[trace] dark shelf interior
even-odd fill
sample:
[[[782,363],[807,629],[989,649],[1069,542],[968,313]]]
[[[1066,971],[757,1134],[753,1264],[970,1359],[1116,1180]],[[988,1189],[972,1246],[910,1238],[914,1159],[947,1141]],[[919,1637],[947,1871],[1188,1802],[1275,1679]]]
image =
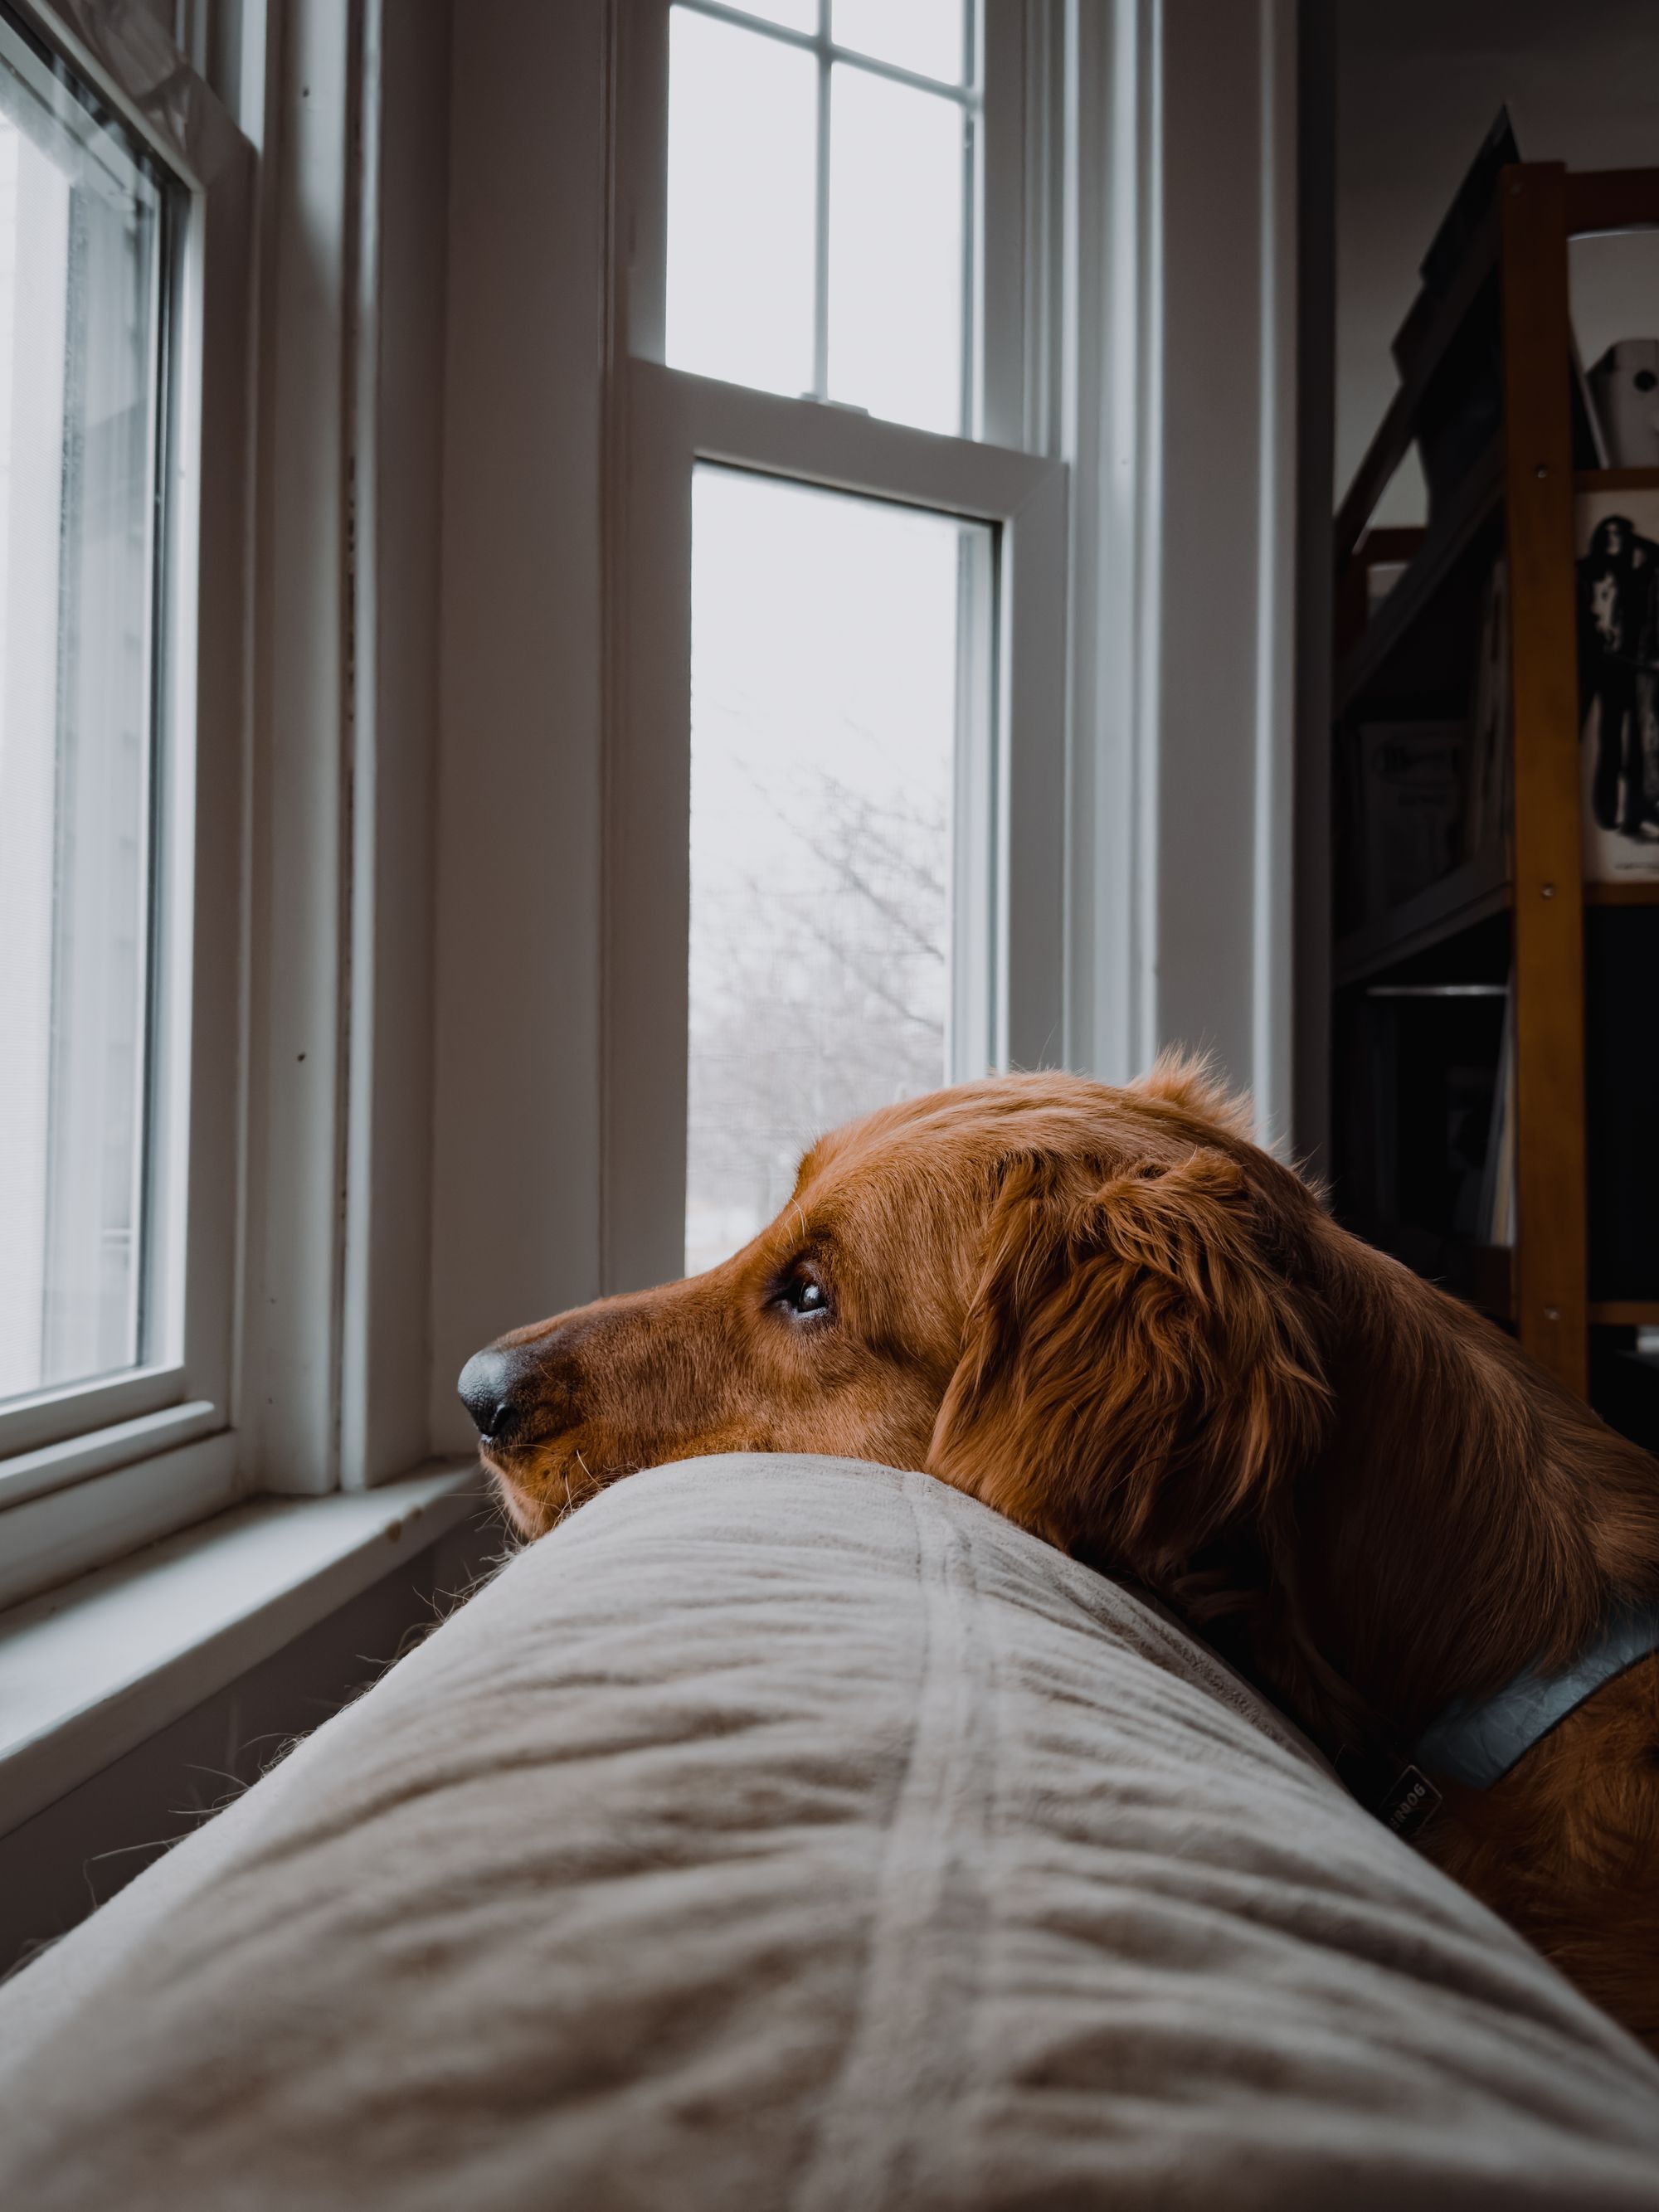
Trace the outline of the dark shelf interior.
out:
[[[1479,635],[1479,599],[1492,562],[1501,550],[1502,456],[1498,442],[1494,440],[1428,528],[1420,548],[1334,674],[1334,709],[1338,720],[1348,720],[1361,708],[1377,720],[1438,714],[1467,696],[1474,637]]]
[[[1585,915],[1586,1139],[1588,1167],[1589,1297],[1592,1302],[1636,1303],[1659,1299],[1659,1024],[1653,1017],[1653,978],[1659,958],[1659,906],[1592,908]]]
[[[1590,1397],[1595,1411],[1613,1427],[1650,1453],[1659,1454],[1659,1355],[1640,1352],[1633,1340],[1633,1332],[1596,1331],[1592,1334],[1590,1357]]]
[[[1506,852],[1498,848],[1462,863],[1413,896],[1372,921],[1363,923],[1338,939],[1334,953],[1333,981],[1340,990],[1402,968],[1497,916],[1506,915],[1513,896]],[[1467,960],[1442,977],[1437,974],[1432,980],[1456,980]],[[1484,980],[1472,973],[1463,980]]]
[[[1334,1040],[1343,1109],[1333,1133],[1336,1211],[1346,1224],[1423,1273],[1500,1310],[1507,1310],[1507,1287],[1498,1304],[1490,1265],[1482,1277],[1474,1254],[1482,1245],[1482,1196],[1504,1021],[1507,955],[1501,973],[1460,976],[1460,984],[1483,986],[1487,996],[1437,996],[1444,982],[1421,985],[1425,995],[1384,995],[1380,988],[1353,992],[1338,1003]],[[1497,965],[1493,946],[1481,965]]]

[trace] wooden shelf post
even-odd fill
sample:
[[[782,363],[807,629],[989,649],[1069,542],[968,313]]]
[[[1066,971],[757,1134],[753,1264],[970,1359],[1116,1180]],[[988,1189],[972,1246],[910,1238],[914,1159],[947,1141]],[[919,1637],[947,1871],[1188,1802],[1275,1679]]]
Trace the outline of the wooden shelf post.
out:
[[[1505,482],[1511,628],[1514,771],[1514,925],[1517,1212],[1514,1311],[1522,1346],[1581,1397],[1588,1393],[1588,1352],[1583,888],[1577,713],[1574,512],[1569,368],[1571,347],[1565,168],[1554,163],[1507,168],[1500,184]]]

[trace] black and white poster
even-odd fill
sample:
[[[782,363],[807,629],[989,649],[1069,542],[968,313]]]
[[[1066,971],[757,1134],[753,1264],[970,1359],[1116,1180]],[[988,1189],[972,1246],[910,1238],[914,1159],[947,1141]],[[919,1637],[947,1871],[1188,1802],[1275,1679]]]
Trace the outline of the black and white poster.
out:
[[[1606,489],[1580,495],[1577,505],[1578,653],[1585,878],[1589,881],[1659,878],[1659,490]]]

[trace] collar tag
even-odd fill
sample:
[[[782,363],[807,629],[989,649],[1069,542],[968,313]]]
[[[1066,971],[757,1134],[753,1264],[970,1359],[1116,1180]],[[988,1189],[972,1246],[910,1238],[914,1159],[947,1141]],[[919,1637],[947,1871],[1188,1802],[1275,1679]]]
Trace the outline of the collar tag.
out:
[[[1380,1822],[1404,1839],[1412,1839],[1429,1823],[1442,1803],[1442,1793],[1417,1765],[1404,1759],[1400,1753],[1374,1745],[1362,1748],[1346,1747],[1335,1759],[1336,1772],[1355,1799]]]
[[[1402,1839],[1412,1839],[1426,1826],[1442,1803],[1442,1794],[1417,1765],[1407,1764],[1373,1807],[1376,1817]]]

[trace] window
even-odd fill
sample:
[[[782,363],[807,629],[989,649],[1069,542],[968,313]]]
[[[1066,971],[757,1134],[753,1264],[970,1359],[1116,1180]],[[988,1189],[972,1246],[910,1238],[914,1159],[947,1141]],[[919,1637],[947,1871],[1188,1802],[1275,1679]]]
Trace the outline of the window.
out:
[[[88,1],[74,19],[91,72],[56,47],[54,17],[14,0],[0,9],[0,1605],[106,1560],[230,1501],[239,1478],[230,1402],[237,1216],[242,764],[246,738],[246,356],[252,150],[149,18]]]
[[[973,327],[978,110],[972,9],[957,0],[823,0],[823,5],[709,13],[694,4],[676,4],[671,20],[666,354],[670,365],[788,394],[829,400],[922,428],[966,434],[973,427],[975,398]]]
[[[135,1367],[156,1347],[149,1163],[157,718],[164,309],[169,191],[160,171],[124,130],[78,97],[0,20],[0,1024],[9,1072],[0,1089],[0,1401]]]
[[[886,1102],[921,1093],[989,1063],[990,1038],[962,1035],[953,995],[955,917],[973,898],[957,854],[958,814],[981,781],[988,702],[993,534],[985,526],[703,465],[696,471],[693,507],[690,943],[686,1267],[698,1272],[748,1241],[787,1199],[801,1150],[821,1130]]]
[[[633,0],[622,110],[639,143],[617,234],[632,246],[626,294],[635,356],[621,365],[628,452],[619,567],[623,609],[612,735],[606,984],[605,1277],[617,1289],[712,1263],[747,1239],[786,1197],[801,1149],[824,1128],[884,1102],[1057,1049],[1063,890],[1064,469],[984,437],[987,424],[1022,421],[1018,221],[1023,186],[1023,11],[934,0],[777,0],[769,6]]]

